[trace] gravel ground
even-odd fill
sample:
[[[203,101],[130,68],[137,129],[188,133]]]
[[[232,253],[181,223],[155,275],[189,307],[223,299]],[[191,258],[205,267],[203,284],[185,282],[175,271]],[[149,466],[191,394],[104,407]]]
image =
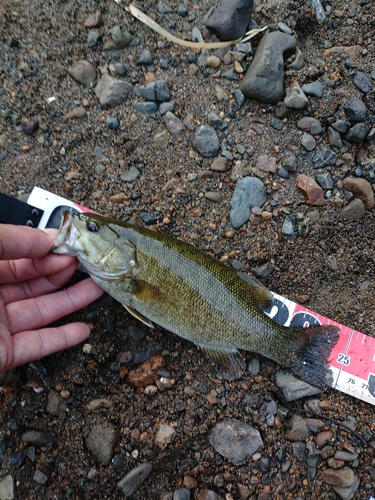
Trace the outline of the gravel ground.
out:
[[[328,22],[320,25],[307,1],[256,4],[253,19],[261,26],[283,22],[291,28],[306,61],[302,69],[285,71],[285,89],[319,80],[324,86],[322,98],[310,98],[305,110],[292,110],[279,131],[270,125],[276,107],[248,99],[239,109],[233,94],[239,83],[220,75],[233,66],[221,61],[218,68],[195,65],[200,53],[168,43],[111,1],[2,0],[0,7],[0,191],[19,198],[37,185],[107,215],[127,220],[134,215],[151,218],[157,230],[175,235],[247,273],[269,262],[274,270],[261,280],[267,287],[330,318],[370,335],[375,331],[374,304],[375,279],[373,238],[375,225],[373,210],[367,210],[362,218],[352,221],[341,218],[340,198],[345,207],[350,199],[341,182],[348,176],[363,178],[374,186],[374,166],[359,168],[358,145],[348,144],[338,151],[336,164],[318,171],[331,173],[334,184],[324,206],[309,206],[296,183],[298,173],[315,177],[310,155],[301,144],[303,133],[296,125],[303,116],[318,118],[324,129],[343,116],[343,104],[350,99],[364,100],[367,110],[366,125],[375,127],[374,89],[364,95],[353,82],[358,71],[375,76],[375,16],[372,2],[333,0],[327,4]],[[0,498],[5,498],[5,483],[14,488],[14,498],[88,499],[125,498],[117,484],[131,469],[150,462],[153,471],[133,495],[133,499],[263,499],[369,498],[375,487],[375,420],[372,406],[333,390],[315,396],[309,408],[343,422],[366,439],[366,446],[354,433],[329,420],[312,421],[313,416],[293,410],[304,408],[305,400],[287,404],[274,381],[278,366],[262,357],[257,371],[255,354],[244,353],[253,369],[231,383],[225,380],[217,366],[192,345],[161,329],[150,330],[125,313],[121,305],[106,296],[75,316],[93,323],[94,331],[86,344],[10,372],[2,383],[0,425]],[[259,430],[264,445],[251,457],[236,465],[219,454],[210,443],[211,429],[223,419],[238,420]],[[92,62],[99,74],[125,72],[120,78],[135,88],[124,103],[108,109],[102,108],[93,86],[78,85],[66,70],[79,59]],[[255,214],[238,230],[229,223],[230,204],[236,184],[234,170],[262,177],[268,201],[259,216]],[[132,103],[145,101],[136,88],[156,79],[167,81],[174,114],[186,124],[179,134],[168,132],[160,111],[148,116],[134,109]],[[187,17],[174,12],[161,14],[155,0],[141,2],[146,12],[171,32],[189,39],[194,25],[205,35],[203,20],[212,3],[204,0],[186,4]],[[199,125],[209,125],[209,112],[218,114],[217,136],[228,159],[226,172],[210,170],[213,158],[203,157],[192,146],[192,130]],[[279,168],[290,152],[296,156],[296,170],[286,177],[256,169],[260,155],[275,157]],[[138,389],[130,383],[128,375],[150,358],[159,376]],[[133,37],[128,48],[104,50],[105,36],[119,24]],[[89,48],[85,20],[98,9],[102,15],[98,42]],[[335,492],[324,474],[327,469],[340,471],[338,480],[353,484],[352,471],[359,481],[357,489]],[[328,57],[324,48],[361,46],[358,58]],[[298,222],[307,217],[315,220],[306,236],[298,233]],[[281,228],[288,214],[295,226],[293,235],[284,235]],[[331,148],[327,132],[316,135],[319,147]],[[152,64],[136,64],[143,51],[151,51]],[[69,118],[69,113],[83,107],[82,117]],[[341,462],[338,450],[354,454]],[[243,69],[251,62],[251,56],[244,56]],[[31,437],[23,434],[31,429],[38,432]],[[134,171],[138,177],[127,182]]]

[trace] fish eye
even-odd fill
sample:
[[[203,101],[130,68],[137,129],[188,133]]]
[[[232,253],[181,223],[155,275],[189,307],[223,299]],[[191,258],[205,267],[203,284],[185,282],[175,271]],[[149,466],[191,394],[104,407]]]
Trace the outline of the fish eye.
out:
[[[93,232],[94,233],[99,231],[100,227],[100,225],[96,222],[92,220],[87,222],[86,227],[89,232]]]

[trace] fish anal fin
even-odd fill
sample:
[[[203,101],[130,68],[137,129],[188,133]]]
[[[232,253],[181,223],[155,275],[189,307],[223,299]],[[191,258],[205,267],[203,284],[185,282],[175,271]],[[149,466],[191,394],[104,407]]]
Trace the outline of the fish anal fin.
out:
[[[270,291],[260,282],[254,277],[241,272],[237,272],[238,276],[248,284],[252,289],[252,295],[258,305],[261,309],[267,309],[271,306],[272,302],[272,295]]]
[[[241,377],[245,369],[245,362],[242,356],[238,350],[233,348],[229,350],[222,350],[212,346],[205,346],[199,345],[198,347],[204,352],[209,355],[212,359],[220,363],[224,373],[225,378],[230,381],[235,379]]]
[[[133,316],[140,321],[146,325],[151,328],[154,328],[154,326],[152,322],[147,318],[143,315],[130,306],[128,305],[123,304],[124,308]]]

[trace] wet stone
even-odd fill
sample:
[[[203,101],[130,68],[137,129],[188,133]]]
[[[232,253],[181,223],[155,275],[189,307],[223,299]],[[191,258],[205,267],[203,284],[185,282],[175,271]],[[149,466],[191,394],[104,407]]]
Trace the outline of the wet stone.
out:
[[[203,489],[197,498],[197,500],[223,500],[223,497],[218,495],[217,493],[213,491],[214,490]]]
[[[152,465],[146,462],[133,469],[122,479],[117,483],[118,487],[126,497],[131,497],[140,487],[150,474],[152,470]]]
[[[281,119],[286,118],[289,114],[289,110],[282,101],[280,101],[275,105],[274,112],[277,119]]]
[[[259,448],[263,446],[263,442],[258,431],[247,424],[246,424],[234,419],[232,420],[225,420],[215,425],[211,432],[209,440],[211,445],[215,448],[215,450],[234,464],[239,463],[252,456]]]

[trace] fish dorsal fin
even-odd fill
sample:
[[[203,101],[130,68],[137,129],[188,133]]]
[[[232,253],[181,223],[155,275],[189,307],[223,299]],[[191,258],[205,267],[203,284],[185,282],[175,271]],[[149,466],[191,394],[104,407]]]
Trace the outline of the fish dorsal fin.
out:
[[[271,307],[272,301],[272,295],[270,291],[260,282],[252,276],[250,276],[241,272],[237,272],[238,276],[248,284],[253,290],[253,296],[260,309],[267,309]]]
[[[124,308],[133,316],[140,321],[146,325],[151,328],[154,328],[154,326],[152,322],[147,318],[130,306],[128,305],[123,304]]]

